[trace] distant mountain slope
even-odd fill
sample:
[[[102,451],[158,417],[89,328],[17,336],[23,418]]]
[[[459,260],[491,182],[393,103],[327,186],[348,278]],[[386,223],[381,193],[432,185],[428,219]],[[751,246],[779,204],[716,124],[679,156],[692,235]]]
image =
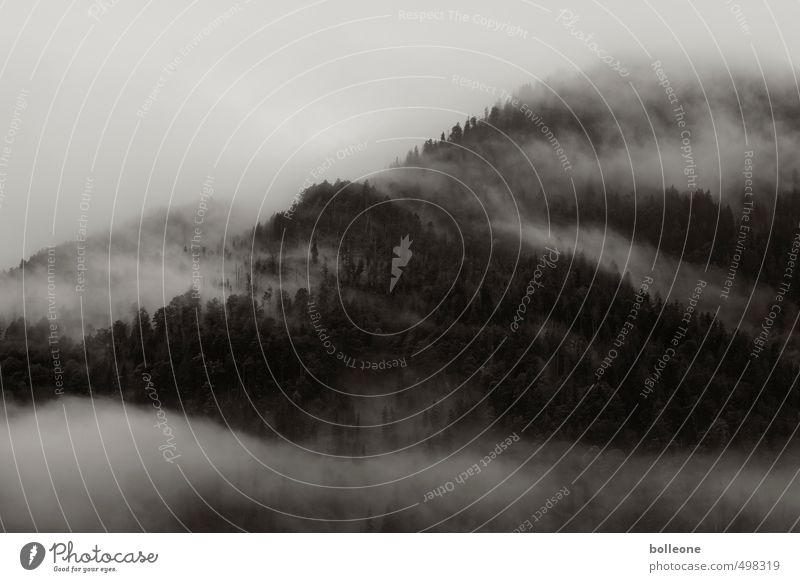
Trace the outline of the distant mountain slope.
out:
[[[792,434],[800,396],[790,388],[798,356],[796,340],[789,333],[796,310],[797,284],[789,287],[766,340],[754,337],[768,312],[793,251],[799,209],[797,188],[781,186],[771,208],[761,196],[752,211],[753,228],[738,249],[743,201],[706,190],[681,194],[677,188],[650,189],[644,199],[608,182],[564,180],[564,167],[553,160],[552,142],[540,143],[542,131],[513,104],[503,105],[423,146],[372,183],[326,182],[308,188],[293,208],[232,237],[225,248],[209,245],[201,260],[204,278],[201,296],[192,292],[190,255],[180,247],[192,230],[181,220],[165,254],[180,288],[171,299],[151,281],[163,261],[151,237],[142,251],[154,304],[134,313],[120,313],[112,324],[86,335],[83,344],[66,339],[60,345],[67,393],[86,394],[86,368],[94,390],[144,403],[143,376],[158,385],[164,406],[213,417],[254,433],[306,443],[332,455],[379,455],[400,448],[467,442],[483,426],[503,434],[525,427],[532,438],[577,439],[624,449],[639,441],[644,448],[747,445],[766,433],[765,448]],[[53,361],[47,341],[48,324],[29,317],[5,325],[0,362],[6,389],[18,399],[53,398]],[[541,156],[526,157],[561,180],[540,182],[517,148],[521,143]],[[25,269],[40,273],[46,268],[46,255],[38,255]],[[729,297],[721,294],[736,256],[737,266]],[[136,245],[121,247],[122,259],[130,259]],[[613,158],[616,144],[608,137],[603,146]]]

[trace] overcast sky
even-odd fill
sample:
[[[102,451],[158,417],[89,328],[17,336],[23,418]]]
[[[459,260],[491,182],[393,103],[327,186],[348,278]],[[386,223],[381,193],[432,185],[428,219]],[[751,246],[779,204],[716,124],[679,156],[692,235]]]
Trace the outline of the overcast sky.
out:
[[[144,208],[199,202],[203,182],[212,175],[217,196],[236,199],[236,205],[263,207],[260,219],[287,206],[304,180],[355,178],[381,169],[416,143],[495,102],[498,92],[556,74],[576,72],[599,64],[596,49],[625,65],[661,59],[688,73],[695,64],[700,73],[726,66],[761,66],[777,75],[791,76],[798,55],[795,28],[800,11],[797,2],[701,1],[530,2],[525,0],[408,2],[333,0],[312,2],[104,1],[11,0],[0,7],[0,139],[6,147],[0,160],[0,227],[3,233],[0,266],[8,267],[50,243],[75,239],[83,213],[90,236],[110,227],[138,217]],[[453,81],[455,75],[496,88],[473,91]],[[80,204],[88,179],[92,184],[91,201]],[[422,10],[430,12],[424,20],[413,15]],[[592,43],[575,36],[593,34]]]

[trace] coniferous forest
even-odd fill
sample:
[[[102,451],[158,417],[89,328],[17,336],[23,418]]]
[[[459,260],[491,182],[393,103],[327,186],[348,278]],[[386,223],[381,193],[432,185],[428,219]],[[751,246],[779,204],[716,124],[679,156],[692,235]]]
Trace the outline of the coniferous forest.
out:
[[[416,144],[373,179],[322,181],[302,190],[292,205],[196,252],[191,242],[173,245],[177,259],[203,264],[205,284],[185,277],[184,291],[153,305],[134,304],[105,325],[61,325],[57,317],[13,314],[3,319],[0,362],[5,407],[10,410],[43,409],[80,399],[155,413],[165,461],[189,466],[188,445],[215,425],[260,448],[232,469],[243,496],[282,501],[281,512],[264,500],[253,513],[242,499],[226,495],[209,514],[192,495],[180,496],[180,509],[149,526],[157,529],[378,531],[514,529],[529,512],[508,507],[538,508],[545,492],[568,491],[546,526],[549,530],[683,530],[689,522],[705,531],[750,530],[765,519],[767,528],[784,528],[783,516],[765,512],[774,499],[768,495],[746,513],[725,493],[743,465],[753,473],[736,495],[746,495],[768,465],[783,467],[796,455],[800,400],[797,389],[798,347],[794,334],[800,285],[793,272],[800,243],[800,190],[795,173],[776,185],[760,182],[758,192],[738,175],[720,190],[711,181],[700,188],[577,171],[588,140],[605,161],[622,147],[597,126],[586,127],[535,88],[527,85],[512,97],[458,122],[438,138]],[[440,468],[426,481],[364,496],[356,519],[349,477],[393,484],[394,474],[429,462]],[[460,514],[463,493],[478,484],[473,456],[505,488],[488,509]],[[288,467],[313,468],[336,483],[332,491],[292,495],[280,478]],[[2,275],[7,284],[46,270],[51,256],[70,256],[68,242],[54,251],[42,251]],[[663,485],[673,475],[681,492],[706,482],[703,492],[677,508]],[[253,463],[271,467],[268,483],[251,474]],[[296,517],[310,512],[324,517],[324,524]],[[212,497],[221,485],[208,481],[203,491]],[[410,498],[427,509],[406,512]],[[792,485],[781,473],[770,473],[777,483]]]

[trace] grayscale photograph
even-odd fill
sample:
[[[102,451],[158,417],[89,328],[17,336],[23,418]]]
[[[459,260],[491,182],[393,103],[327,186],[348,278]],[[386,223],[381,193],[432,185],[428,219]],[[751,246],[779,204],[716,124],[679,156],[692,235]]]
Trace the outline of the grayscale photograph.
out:
[[[17,573],[56,562],[155,562],[145,540],[111,555],[67,534],[144,533],[645,533],[653,555],[679,551],[655,534],[800,533],[800,335],[800,40],[800,3],[765,0],[595,0],[408,3],[404,0],[235,1],[9,0],[0,7],[0,532],[23,535],[9,560]],[[60,534],[47,544],[35,534]]]

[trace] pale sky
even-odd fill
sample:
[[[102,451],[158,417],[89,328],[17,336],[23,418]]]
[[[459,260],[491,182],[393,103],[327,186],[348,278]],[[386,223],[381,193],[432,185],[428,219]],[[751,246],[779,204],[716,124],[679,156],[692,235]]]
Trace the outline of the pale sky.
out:
[[[203,182],[212,174],[217,196],[236,197],[236,203],[257,208],[264,201],[260,221],[287,205],[305,179],[355,178],[380,170],[423,137],[433,136],[497,100],[498,93],[561,72],[574,73],[599,63],[598,55],[575,34],[593,35],[591,45],[627,65],[661,59],[686,72],[735,66],[762,67],[773,74],[791,76],[799,55],[795,30],[800,10],[798,3],[714,0],[696,1],[530,2],[526,0],[407,2],[336,0],[297,3],[181,1],[172,2],[11,0],[0,7],[0,143],[3,149],[0,200],[0,267],[11,266],[49,243],[75,239],[82,213],[91,236],[118,224],[138,217],[144,208],[199,202]],[[495,89],[472,90],[453,81],[455,75]],[[93,185],[92,200],[81,209],[81,194],[89,177]],[[576,19],[569,29],[566,10]]]

